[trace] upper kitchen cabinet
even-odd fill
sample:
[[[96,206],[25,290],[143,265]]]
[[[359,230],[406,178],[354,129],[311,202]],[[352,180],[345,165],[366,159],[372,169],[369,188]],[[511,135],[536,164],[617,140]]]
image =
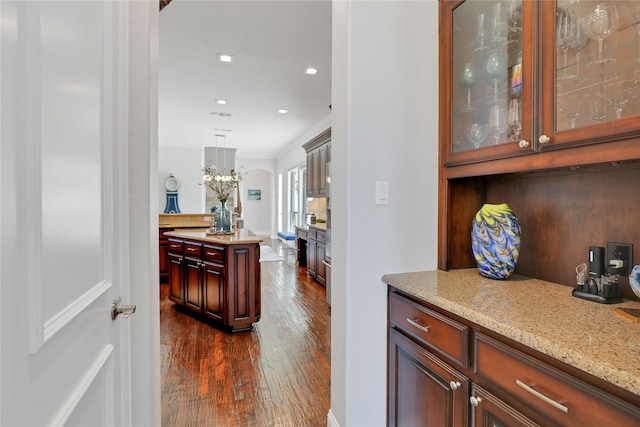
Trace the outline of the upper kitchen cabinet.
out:
[[[323,197],[327,196],[327,163],[330,162],[330,152],[331,130],[330,128],[303,145],[307,155],[307,186],[306,191],[307,197]]]
[[[597,148],[567,153],[559,148],[584,147],[605,142],[617,142],[618,161],[638,157],[629,140],[640,136],[640,32],[640,2],[632,1],[561,0],[557,1],[504,0],[500,1],[472,0],[445,0],[440,3],[441,65],[441,160],[444,167],[473,164],[499,159],[517,159],[502,165],[505,172],[553,167],[572,163],[583,164],[614,160],[598,158]],[[465,175],[484,174],[481,166],[477,165]],[[524,156],[533,153],[549,153],[542,156]]]

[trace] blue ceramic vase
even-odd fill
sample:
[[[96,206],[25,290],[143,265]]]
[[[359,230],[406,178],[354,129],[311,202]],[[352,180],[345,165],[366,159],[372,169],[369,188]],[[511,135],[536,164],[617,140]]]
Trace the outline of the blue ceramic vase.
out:
[[[507,279],[513,272],[516,266],[519,254],[521,229],[517,218],[506,203],[496,205],[486,204],[477,212],[473,221],[471,235],[474,258],[482,276],[493,279]]]

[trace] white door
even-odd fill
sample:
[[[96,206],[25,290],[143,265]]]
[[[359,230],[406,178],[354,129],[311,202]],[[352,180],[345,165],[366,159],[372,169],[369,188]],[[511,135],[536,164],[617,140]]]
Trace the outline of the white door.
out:
[[[136,418],[132,406],[132,367],[140,363],[132,358],[131,330],[138,315],[111,317],[111,303],[122,297],[122,304],[137,304],[130,300],[130,253],[128,183],[129,95],[129,4],[117,1],[0,1],[1,80],[0,235],[0,305],[0,425],[9,425],[130,426]]]

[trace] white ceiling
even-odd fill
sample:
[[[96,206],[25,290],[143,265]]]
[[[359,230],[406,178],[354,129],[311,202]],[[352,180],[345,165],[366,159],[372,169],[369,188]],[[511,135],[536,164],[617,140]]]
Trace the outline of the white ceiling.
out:
[[[275,158],[280,152],[330,114],[331,94],[331,0],[263,1],[174,0],[160,12],[159,77],[159,145],[167,147],[199,147],[216,145],[215,129],[230,129],[225,138],[226,147],[238,148],[238,156],[253,158]],[[217,53],[233,54],[233,63],[217,62]],[[316,76],[304,75],[306,67],[318,68]],[[215,99],[227,99],[227,105],[216,105]],[[229,113],[232,117],[221,117],[211,112]],[[281,107],[290,111],[285,115],[276,113]],[[218,137],[218,144],[222,147],[223,139]]]

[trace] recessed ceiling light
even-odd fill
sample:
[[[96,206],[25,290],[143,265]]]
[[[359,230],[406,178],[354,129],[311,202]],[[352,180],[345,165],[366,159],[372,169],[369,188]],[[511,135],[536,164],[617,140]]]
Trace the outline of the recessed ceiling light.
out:
[[[280,114],[287,114],[288,112],[288,110],[286,109],[279,109],[277,112]]]
[[[223,105],[227,104],[227,101],[223,99],[216,99],[215,102],[220,105]]]
[[[222,62],[226,62],[228,63],[232,62],[232,57],[231,55],[218,53],[217,55],[218,61]]]
[[[305,74],[311,75],[315,75],[316,74],[318,70],[310,67],[305,70]]]

